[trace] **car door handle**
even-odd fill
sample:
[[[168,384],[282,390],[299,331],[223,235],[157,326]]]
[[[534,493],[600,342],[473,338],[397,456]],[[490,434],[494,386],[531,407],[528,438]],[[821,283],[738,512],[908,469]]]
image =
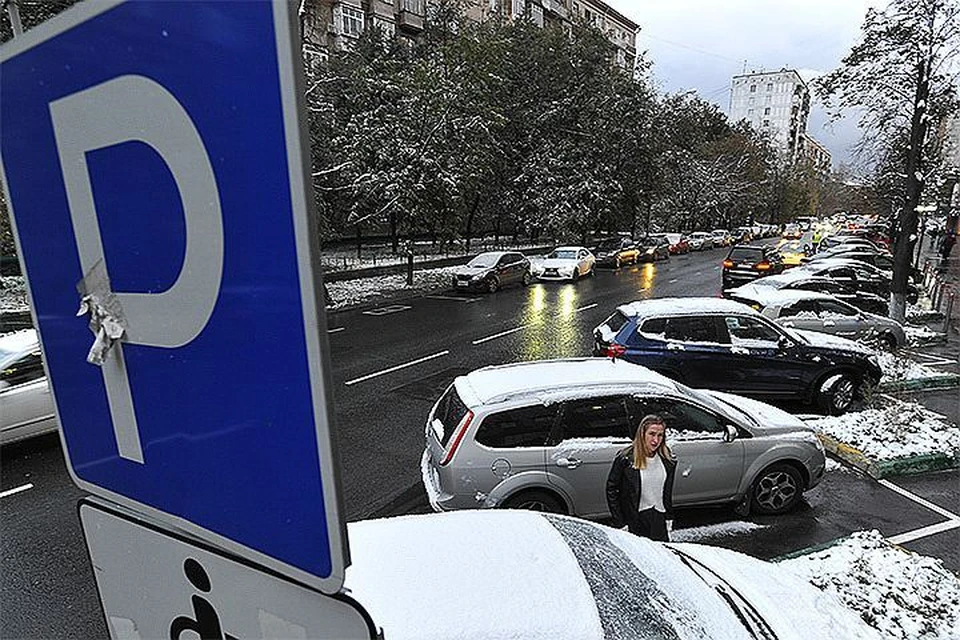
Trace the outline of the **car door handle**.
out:
[[[574,458],[560,458],[556,460],[556,465],[560,467],[564,467],[569,469],[573,469],[577,468],[582,465],[582,460]]]

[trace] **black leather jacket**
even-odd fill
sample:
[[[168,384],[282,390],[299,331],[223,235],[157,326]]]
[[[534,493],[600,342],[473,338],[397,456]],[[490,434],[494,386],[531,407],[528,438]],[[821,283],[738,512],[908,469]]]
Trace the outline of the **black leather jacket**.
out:
[[[619,528],[626,524],[631,532],[638,529],[637,519],[641,492],[641,472],[633,467],[633,448],[631,446],[619,451],[613,462],[608,477],[606,487],[607,503],[613,519],[612,527]],[[673,519],[672,493],[677,462],[674,460],[661,458],[666,472],[663,494],[663,502],[667,519]]]

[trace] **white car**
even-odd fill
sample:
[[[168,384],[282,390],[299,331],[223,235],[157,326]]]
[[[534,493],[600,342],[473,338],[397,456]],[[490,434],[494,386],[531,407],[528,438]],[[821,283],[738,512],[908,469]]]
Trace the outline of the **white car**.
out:
[[[700,251],[714,248],[714,243],[713,236],[709,233],[700,231],[692,233],[688,237],[691,250]]]
[[[470,639],[479,640],[499,638],[600,640],[606,638],[746,639],[771,638],[798,640],[809,638],[875,639],[881,636],[830,593],[822,591],[783,568],[733,551],[689,543],[658,543],[623,531],[566,516],[506,510],[502,511],[467,511],[352,522],[348,526],[352,564],[347,568],[344,588],[368,611],[375,626],[390,640]]]
[[[58,426],[50,390],[43,366],[36,330],[30,329],[4,335],[0,339],[0,444],[6,444],[56,430]]]
[[[596,258],[587,248],[580,246],[564,246],[555,249],[541,260],[534,265],[534,275],[543,280],[566,280],[575,281],[581,277],[593,274]]]

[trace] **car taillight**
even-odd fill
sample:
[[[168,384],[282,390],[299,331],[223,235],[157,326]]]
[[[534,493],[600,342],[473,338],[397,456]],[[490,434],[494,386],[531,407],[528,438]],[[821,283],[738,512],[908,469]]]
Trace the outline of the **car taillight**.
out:
[[[754,268],[759,271],[765,271],[771,269],[771,264],[765,260],[754,265]]]
[[[619,357],[624,355],[626,350],[625,346],[614,342],[602,348],[602,352],[604,356],[614,358]]]
[[[474,416],[473,411],[468,411],[460,423],[455,434],[448,450],[440,464],[440,466],[444,466],[450,462],[465,434]]]
[[[726,259],[722,262],[722,266],[727,269],[732,268],[736,265],[735,264],[732,260],[728,259]]]

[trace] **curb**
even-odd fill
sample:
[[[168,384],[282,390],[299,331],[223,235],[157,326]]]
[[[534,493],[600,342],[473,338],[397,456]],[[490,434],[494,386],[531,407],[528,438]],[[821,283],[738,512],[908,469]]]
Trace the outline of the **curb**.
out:
[[[942,389],[960,386],[960,375],[956,374],[945,373],[940,375],[908,380],[894,381],[879,384],[875,390],[882,392],[899,391],[908,391],[934,389]]]
[[[827,542],[807,547],[775,557],[768,561],[776,563],[783,561],[794,559],[825,550],[842,543],[850,537],[848,536],[843,536]]]
[[[944,453],[921,454],[913,456],[907,456],[879,461],[871,459],[854,447],[821,433],[816,433],[826,450],[836,457],[876,480],[892,476],[907,475],[913,475],[955,468],[960,468],[960,456],[956,455],[952,456]]]

